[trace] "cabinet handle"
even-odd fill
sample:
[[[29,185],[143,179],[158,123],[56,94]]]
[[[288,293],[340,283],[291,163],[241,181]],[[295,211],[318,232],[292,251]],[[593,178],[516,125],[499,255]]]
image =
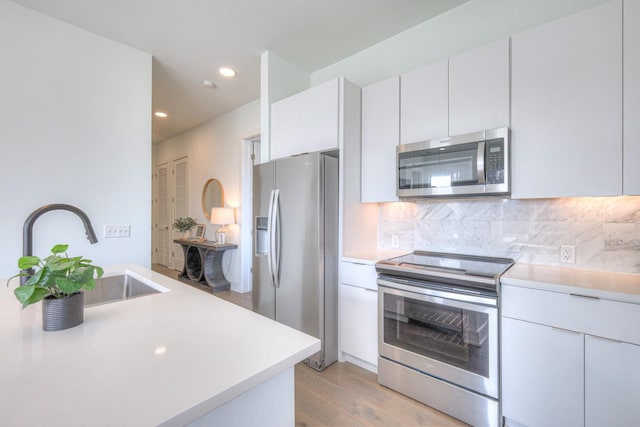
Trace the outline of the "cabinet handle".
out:
[[[358,265],[366,266],[367,264],[359,262],[351,262],[351,264]]]
[[[601,298],[593,296],[585,295],[571,293],[568,295],[581,298],[583,298],[595,300],[599,300]]]
[[[605,337],[590,335],[592,337],[597,339],[611,342],[620,344],[624,344],[624,342],[619,340],[609,338]]]
[[[363,288],[364,290],[369,292],[373,292],[377,293],[378,291],[377,289],[365,288]]]
[[[561,328],[555,327],[550,327],[554,330],[561,332],[575,334],[582,334],[579,332],[575,331]]]

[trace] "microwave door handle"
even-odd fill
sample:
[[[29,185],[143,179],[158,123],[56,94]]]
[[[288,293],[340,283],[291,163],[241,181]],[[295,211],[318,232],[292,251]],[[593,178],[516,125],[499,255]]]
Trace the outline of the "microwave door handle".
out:
[[[477,172],[478,184],[485,184],[485,142],[483,141],[478,143],[477,152]]]

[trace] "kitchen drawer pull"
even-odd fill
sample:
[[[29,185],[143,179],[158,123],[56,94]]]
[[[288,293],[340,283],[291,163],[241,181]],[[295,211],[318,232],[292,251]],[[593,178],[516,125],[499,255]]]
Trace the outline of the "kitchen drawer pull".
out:
[[[378,291],[377,289],[365,288],[363,288],[364,290],[369,292],[373,292],[377,293]]]
[[[625,343],[622,341],[610,338],[604,337],[599,336],[591,335],[592,337],[597,339],[611,342],[621,344]]]
[[[583,298],[595,300],[599,300],[601,298],[593,296],[585,295],[571,293],[568,295],[581,298]]]
[[[575,334],[582,334],[579,332],[575,331],[561,328],[555,327],[550,327],[554,330],[561,332]]]
[[[354,265],[359,265],[364,266],[369,265],[361,262],[349,262]]]

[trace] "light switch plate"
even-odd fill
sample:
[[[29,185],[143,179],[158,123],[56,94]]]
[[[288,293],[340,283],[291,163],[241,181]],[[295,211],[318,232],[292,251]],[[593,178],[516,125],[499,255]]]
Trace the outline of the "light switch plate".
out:
[[[130,225],[104,225],[104,238],[122,238],[130,236]]]

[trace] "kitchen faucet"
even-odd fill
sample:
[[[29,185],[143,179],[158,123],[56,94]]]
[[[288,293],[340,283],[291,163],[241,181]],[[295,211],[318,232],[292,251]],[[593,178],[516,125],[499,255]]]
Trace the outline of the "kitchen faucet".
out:
[[[45,213],[54,210],[66,210],[74,213],[79,216],[83,223],[85,228],[87,237],[90,243],[94,244],[98,241],[91,223],[87,215],[81,210],[74,206],[66,204],[49,204],[41,207],[32,212],[25,221],[23,228],[23,256],[31,256],[33,250],[32,246],[33,234],[33,225],[38,218]],[[21,276],[21,285],[25,284],[28,279],[28,276]],[[23,271],[33,276],[33,269],[28,270],[23,270]]]

